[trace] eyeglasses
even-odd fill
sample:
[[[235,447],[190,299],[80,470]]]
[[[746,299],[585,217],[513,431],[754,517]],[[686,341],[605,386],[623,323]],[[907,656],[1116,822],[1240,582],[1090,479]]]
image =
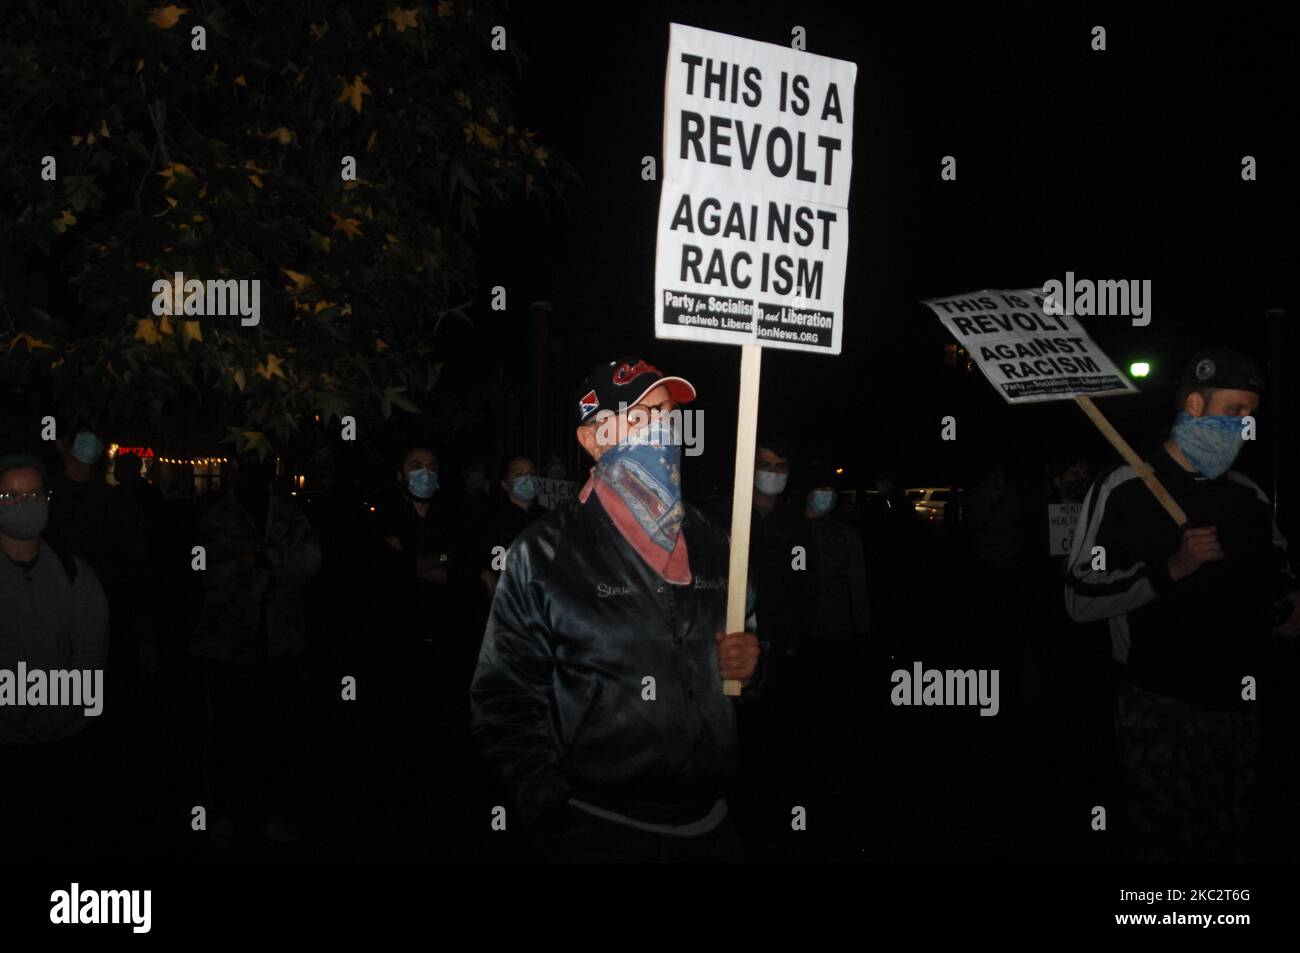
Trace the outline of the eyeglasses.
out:
[[[32,491],[20,493],[8,492],[0,492],[0,505],[7,505],[28,502],[49,502],[53,495],[52,491]]]

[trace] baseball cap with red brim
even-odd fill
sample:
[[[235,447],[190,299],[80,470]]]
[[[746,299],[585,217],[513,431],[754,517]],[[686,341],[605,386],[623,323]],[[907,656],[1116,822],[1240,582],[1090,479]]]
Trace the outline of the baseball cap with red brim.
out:
[[[655,387],[661,385],[666,387],[671,398],[681,404],[692,402],[697,395],[694,386],[684,378],[666,375],[656,367],[639,358],[628,358],[601,363],[595,366],[577,389],[575,403],[577,422],[581,424],[589,421],[602,411],[617,413],[636,404]]]

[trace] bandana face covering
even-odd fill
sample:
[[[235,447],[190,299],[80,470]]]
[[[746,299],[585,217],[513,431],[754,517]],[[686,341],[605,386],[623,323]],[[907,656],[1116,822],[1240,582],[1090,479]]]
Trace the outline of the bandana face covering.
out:
[[[597,472],[616,492],[654,543],[671,553],[676,544],[685,514],[681,498],[680,465],[682,448],[670,418],[659,417],[621,443],[605,451],[597,463]]]
[[[1211,479],[1217,478],[1229,469],[1243,446],[1242,418],[1234,416],[1194,416],[1184,411],[1179,413],[1171,435],[1181,451],[1199,472]]]

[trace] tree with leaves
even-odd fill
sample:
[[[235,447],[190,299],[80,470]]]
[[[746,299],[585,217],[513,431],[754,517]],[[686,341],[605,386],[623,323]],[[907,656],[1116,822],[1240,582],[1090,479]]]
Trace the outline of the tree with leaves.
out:
[[[198,2],[191,7],[94,0],[27,0],[8,7],[0,45],[0,159],[9,183],[0,210],[4,278],[0,288],[0,385],[85,413],[105,425],[141,425],[167,415],[218,423],[242,449],[279,446],[310,425],[335,426],[342,416],[376,421],[400,410],[428,412],[441,365],[440,326],[465,314],[475,289],[476,213],[485,206],[554,205],[574,179],[572,172],[512,117],[510,76],[523,70],[519,53],[493,28],[509,26],[501,3],[455,0],[397,6],[379,2]],[[188,279],[260,281],[260,322],[246,328],[237,316],[155,315],[152,285],[177,273]],[[46,275],[48,290],[29,279]]]

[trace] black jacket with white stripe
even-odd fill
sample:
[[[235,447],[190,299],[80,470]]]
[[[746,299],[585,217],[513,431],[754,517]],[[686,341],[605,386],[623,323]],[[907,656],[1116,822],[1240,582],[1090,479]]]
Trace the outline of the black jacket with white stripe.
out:
[[[1065,601],[1076,623],[1109,619],[1113,657],[1126,664],[1127,679],[1144,688],[1222,710],[1242,708],[1243,679],[1249,675],[1260,681],[1278,599],[1297,585],[1287,557],[1287,545],[1273,519],[1268,498],[1251,479],[1233,470],[1214,480],[1184,470],[1161,446],[1143,456],[1187,515],[1191,526],[1215,526],[1224,557],[1175,582],[1169,577],[1168,560],[1180,545],[1181,533],[1130,465],[1117,465],[1099,475],[1086,497],[1066,569]],[[1104,549],[1104,565],[1093,549]]]

